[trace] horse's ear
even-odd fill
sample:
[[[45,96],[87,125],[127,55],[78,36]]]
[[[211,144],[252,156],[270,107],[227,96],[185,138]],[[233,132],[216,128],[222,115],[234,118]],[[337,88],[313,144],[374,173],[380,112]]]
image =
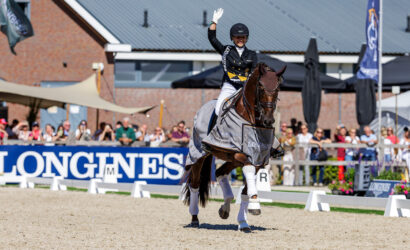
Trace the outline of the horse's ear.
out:
[[[277,76],[279,77],[283,76],[282,75],[285,71],[287,67],[286,64],[282,69],[277,72],[276,73]]]
[[[259,71],[260,75],[264,75],[266,73],[266,69],[264,64],[262,63],[260,64],[259,65]]]

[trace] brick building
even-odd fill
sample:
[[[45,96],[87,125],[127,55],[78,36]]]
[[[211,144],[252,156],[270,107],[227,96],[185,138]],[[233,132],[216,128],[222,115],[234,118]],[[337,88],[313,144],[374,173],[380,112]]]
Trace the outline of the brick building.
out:
[[[101,82],[101,97],[119,105],[131,107],[136,106],[159,105],[161,100],[165,100],[164,127],[169,128],[180,120],[185,120],[190,127],[195,113],[204,102],[217,97],[219,90],[184,89],[173,89],[169,87],[171,81],[206,69],[219,63],[220,57],[212,49],[208,43],[206,33],[206,14],[217,7],[227,4],[212,0],[205,3],[198,1],[168,1],[162,0],[156,3],[150,1],[106,0],[49,0],[45,1],[27,0],[17,0],[24,6],[33,26],[36,35],[16,45],[17,56],[10,53],[7,40],[3,35],[0,41],[0,77],[8,81],[28,85],[40,85],[46,82],[61,83],[82,81],[95,72],[92,68],[93,62],[101,62],[105,65]],[[262,7],[259,11],[277,11],[278,7],[283,11],[277,12],[283,20],[292,32],[285,32],[279,23],[273,32],[262,30],[257,24],[274,17],[262,15],[250,18],[245,15],[236,17],[226,11],[224,22],[218,28],[218,35],[224,43],[229,43],[228,33],[231,23],[244,20],[250,27],[251,35],[248,47],[289,62],[302,63],[304,51],[311,36],[317,36],[324,72],[343,79],[351,76],[361,42],[365,41],[364,32],[357,34],[356,29],[345,36],[334,38],[333,26],[323,26],[324,16],[316,23],[312,21],[303,22],[310,26],[310,32],[288,21],[292,4],[287,2],[277,7],[278,1],[270,1],[275,5]],[[322,128],[335,128],[339,118],[339,94],[323,94],[321,111],[318,123]],[[293,117],[303,121],[301,93],[293,92],[281,92],[279,106],[282,120],[288,122]],[[364,29],[365,1],[347,1],[342,4],[335,0],[330,1],[341,8],[334,21],[340,21],[337,16],[343,16],[345,10],[349,10],[353,16],[350,20],[343,20],[346,27],[352,29],[355,21],[360,20],[360,28]],[[355,94],[343,94],[341,100],[341,121],[349,127],[356,127],[355,102]],[[386,49],[383,61],[388,61],[407,52],[405,48],[410,42],[409,34],[404,34],[405,41],[401,47],[393,46],[385,39]],[[147,123],[151,129],[158,123],[159,107],[149,113],[149,117],[139,114],[132,115],[131,122],[138,124]],[[8,119],[25,119],[28,108],[16,104],[6,103],[9,108]],[[101,110],[99,120],[113,123],[122,118],[123,114],[109,112]],[[386,2],[385,13],[402,11],[401,5],[410,6],[406,1],[399,1],[398,7]],[[95,125],[96,109],[88,108],[87,119],[92,129]],[[311,6],[311,11],[318,15],[323,15],[319,6]],[[387,22],[398,23],[400,19],[387,19]],[[178,17],[178,10],[183,10],[184,18]],[[241,0],[242,5],[251,4]],[[269,33],[282,35],[275,37]]]

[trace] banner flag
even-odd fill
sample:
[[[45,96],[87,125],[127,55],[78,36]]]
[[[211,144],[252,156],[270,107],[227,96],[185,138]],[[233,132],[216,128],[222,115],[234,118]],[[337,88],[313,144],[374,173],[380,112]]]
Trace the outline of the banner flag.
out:
[[[378,67],[379,63],[379,37],[380,31],[379,29],[380,25],[379,21],[380,21],[379,17],[380,4],[379,0],[368,0],[367,14],[366,21],[366,36],[367,44],[366,51],[360,64],[360,69],[357,74],[357,78],[362,79],[367,79],[367,78],[375,80],[376,82],[378,81],[379,69]]]
[[[16,54],[14,48],[17,43],[25,39],[34,35],[33,29],[31,24],[29,20],[25,15],[23,11],[18,4],[16,4],[14,0],[0,0],[0,19],[1,31],[7,36],[10,48],[13,54]]]

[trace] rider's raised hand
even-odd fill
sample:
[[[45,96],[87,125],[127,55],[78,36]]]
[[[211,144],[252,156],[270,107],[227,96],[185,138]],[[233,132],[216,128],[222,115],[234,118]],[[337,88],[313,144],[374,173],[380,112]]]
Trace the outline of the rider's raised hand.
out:
[[[214,10],[212,22],[216,24],[217,24],[219,19],[222,17],[223,13],[224,10],[221,8],[216,9],[218,10]]]

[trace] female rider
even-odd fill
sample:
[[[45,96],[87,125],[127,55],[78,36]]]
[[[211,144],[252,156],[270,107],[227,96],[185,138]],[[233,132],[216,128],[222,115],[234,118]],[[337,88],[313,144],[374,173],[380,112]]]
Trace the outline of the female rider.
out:
[[[245,84],[248,76],[256,66],[257,62],[256,52],[252,50],[247,49],[245,45],[248,39],[249,31],[246,25],[239,23],[233,25],[230,30],[230,37],[234,44],[235,45],[222,45],[216,37],[216,26],[223,13],[223,9],[220,8],[214,12],[212,22],[208,30],[208,39],[217,52],[222,55],[222,61],[224,73],[222,88],[216,103],[215,114],[218,116],[220,112],[221,106],[225,99],[231,96],[240,88]]]
[[[255,51],[248,49],[245,45],[248,40],[249,34],[249,30],[246,25],[239,23],[233,25],[230,30],[230,37],[234,44],[235,45],[222,45],[216,37],[216,26],[223,13],[223,9],[221,8],[214,11],[212,22],[208,30],[208,39],[217,52],[222,55],[222,61],[224,73],[222,88],[217,100],[215,108],[215,115],[219,116],[221,107],[224,101],[235,93],[239,89],[243,87],[248,77],[256,67],[257,61],[257,56]],[[278,157],[283,156],[284,153],[276,137],[271,152],[271,156],[275,158]],[[216,118],[212,119],[215,123]]]

